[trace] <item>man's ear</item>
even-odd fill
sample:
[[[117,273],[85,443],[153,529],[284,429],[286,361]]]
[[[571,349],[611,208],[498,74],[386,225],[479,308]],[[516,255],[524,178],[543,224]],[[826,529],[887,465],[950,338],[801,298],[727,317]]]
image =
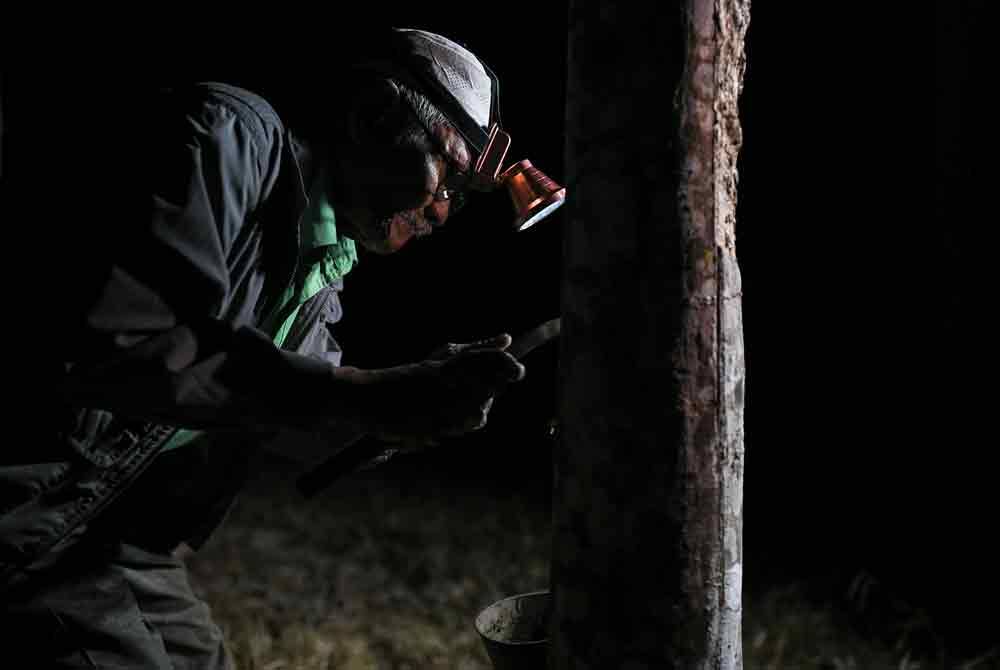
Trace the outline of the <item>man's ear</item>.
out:
[[[392,121],[398,117],[404,103],[399,88],[391,79],[379,79],[363,86],[352,99],[348,113],[348,131],[352,142],[357,145],[368,145],[378,141],[384,142],[388,139],[386,127],[392,128]]]

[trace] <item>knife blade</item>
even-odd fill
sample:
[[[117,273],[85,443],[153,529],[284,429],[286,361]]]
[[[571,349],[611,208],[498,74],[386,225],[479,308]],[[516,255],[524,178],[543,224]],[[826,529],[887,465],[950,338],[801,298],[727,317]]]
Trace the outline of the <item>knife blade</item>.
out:
[[[561,329],[561,318],[558,317],[545,322],[515,338],[506,351],[519,360],[541,345],[560,335]]]

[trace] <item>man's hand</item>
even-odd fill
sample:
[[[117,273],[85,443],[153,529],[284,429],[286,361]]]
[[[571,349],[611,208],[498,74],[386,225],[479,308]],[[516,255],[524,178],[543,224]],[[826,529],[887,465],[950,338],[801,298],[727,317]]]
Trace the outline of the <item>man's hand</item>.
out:
[[[370,434],[384,440],[395,441],[423,440],[441,436],[456,435],[480,429],[485,425],[494,397],[510,383],[518,381],[525,375],[524,366],[504,350],[512,343],[509,335],[503,334],[477,342],[445,345],[418,363],[371,371],[365,392],[368,397],[366,417]]]

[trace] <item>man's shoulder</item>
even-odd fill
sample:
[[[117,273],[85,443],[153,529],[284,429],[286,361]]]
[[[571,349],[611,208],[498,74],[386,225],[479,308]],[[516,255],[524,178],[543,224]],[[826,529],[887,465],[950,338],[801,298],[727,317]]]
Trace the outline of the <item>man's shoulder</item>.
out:
[[[261,95],[244,87],[222,82],[208,81],[194,84],[193,88],[201,91],[210,98],[236,106],[240,111],[251,112],[265,123],[282,125],[281,120],[271,103]]]
[[[259,147],[264,148],[283,137],[285,130],[284,123],[270,102],[261,95],[246,88],[223,82],[211,81],[204,81],[166,90],[165,93],[179,98],[187,105],[194,105],[203,111],[222,108],[237,117],[253,136]]]

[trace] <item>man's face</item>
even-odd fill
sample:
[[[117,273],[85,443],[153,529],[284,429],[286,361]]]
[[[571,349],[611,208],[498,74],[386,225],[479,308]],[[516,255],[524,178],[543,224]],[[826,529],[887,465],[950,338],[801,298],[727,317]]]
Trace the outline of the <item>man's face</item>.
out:
[[[342,192],[330,193],[338,214],[338,223],[343,222],[344,232],[368,250],[382,254],[397,252],[412,238],[431,234],[436,227],[444,225],[451,212],[451,201],[435,199],[435,195],[447,182],[450,186],[458,173],[468,170],[470,159],[464,142],[452,127],[441,127],[431,149],[412,146],[383,148],[357,153],[341,163],[342,182],[335,189]]]

